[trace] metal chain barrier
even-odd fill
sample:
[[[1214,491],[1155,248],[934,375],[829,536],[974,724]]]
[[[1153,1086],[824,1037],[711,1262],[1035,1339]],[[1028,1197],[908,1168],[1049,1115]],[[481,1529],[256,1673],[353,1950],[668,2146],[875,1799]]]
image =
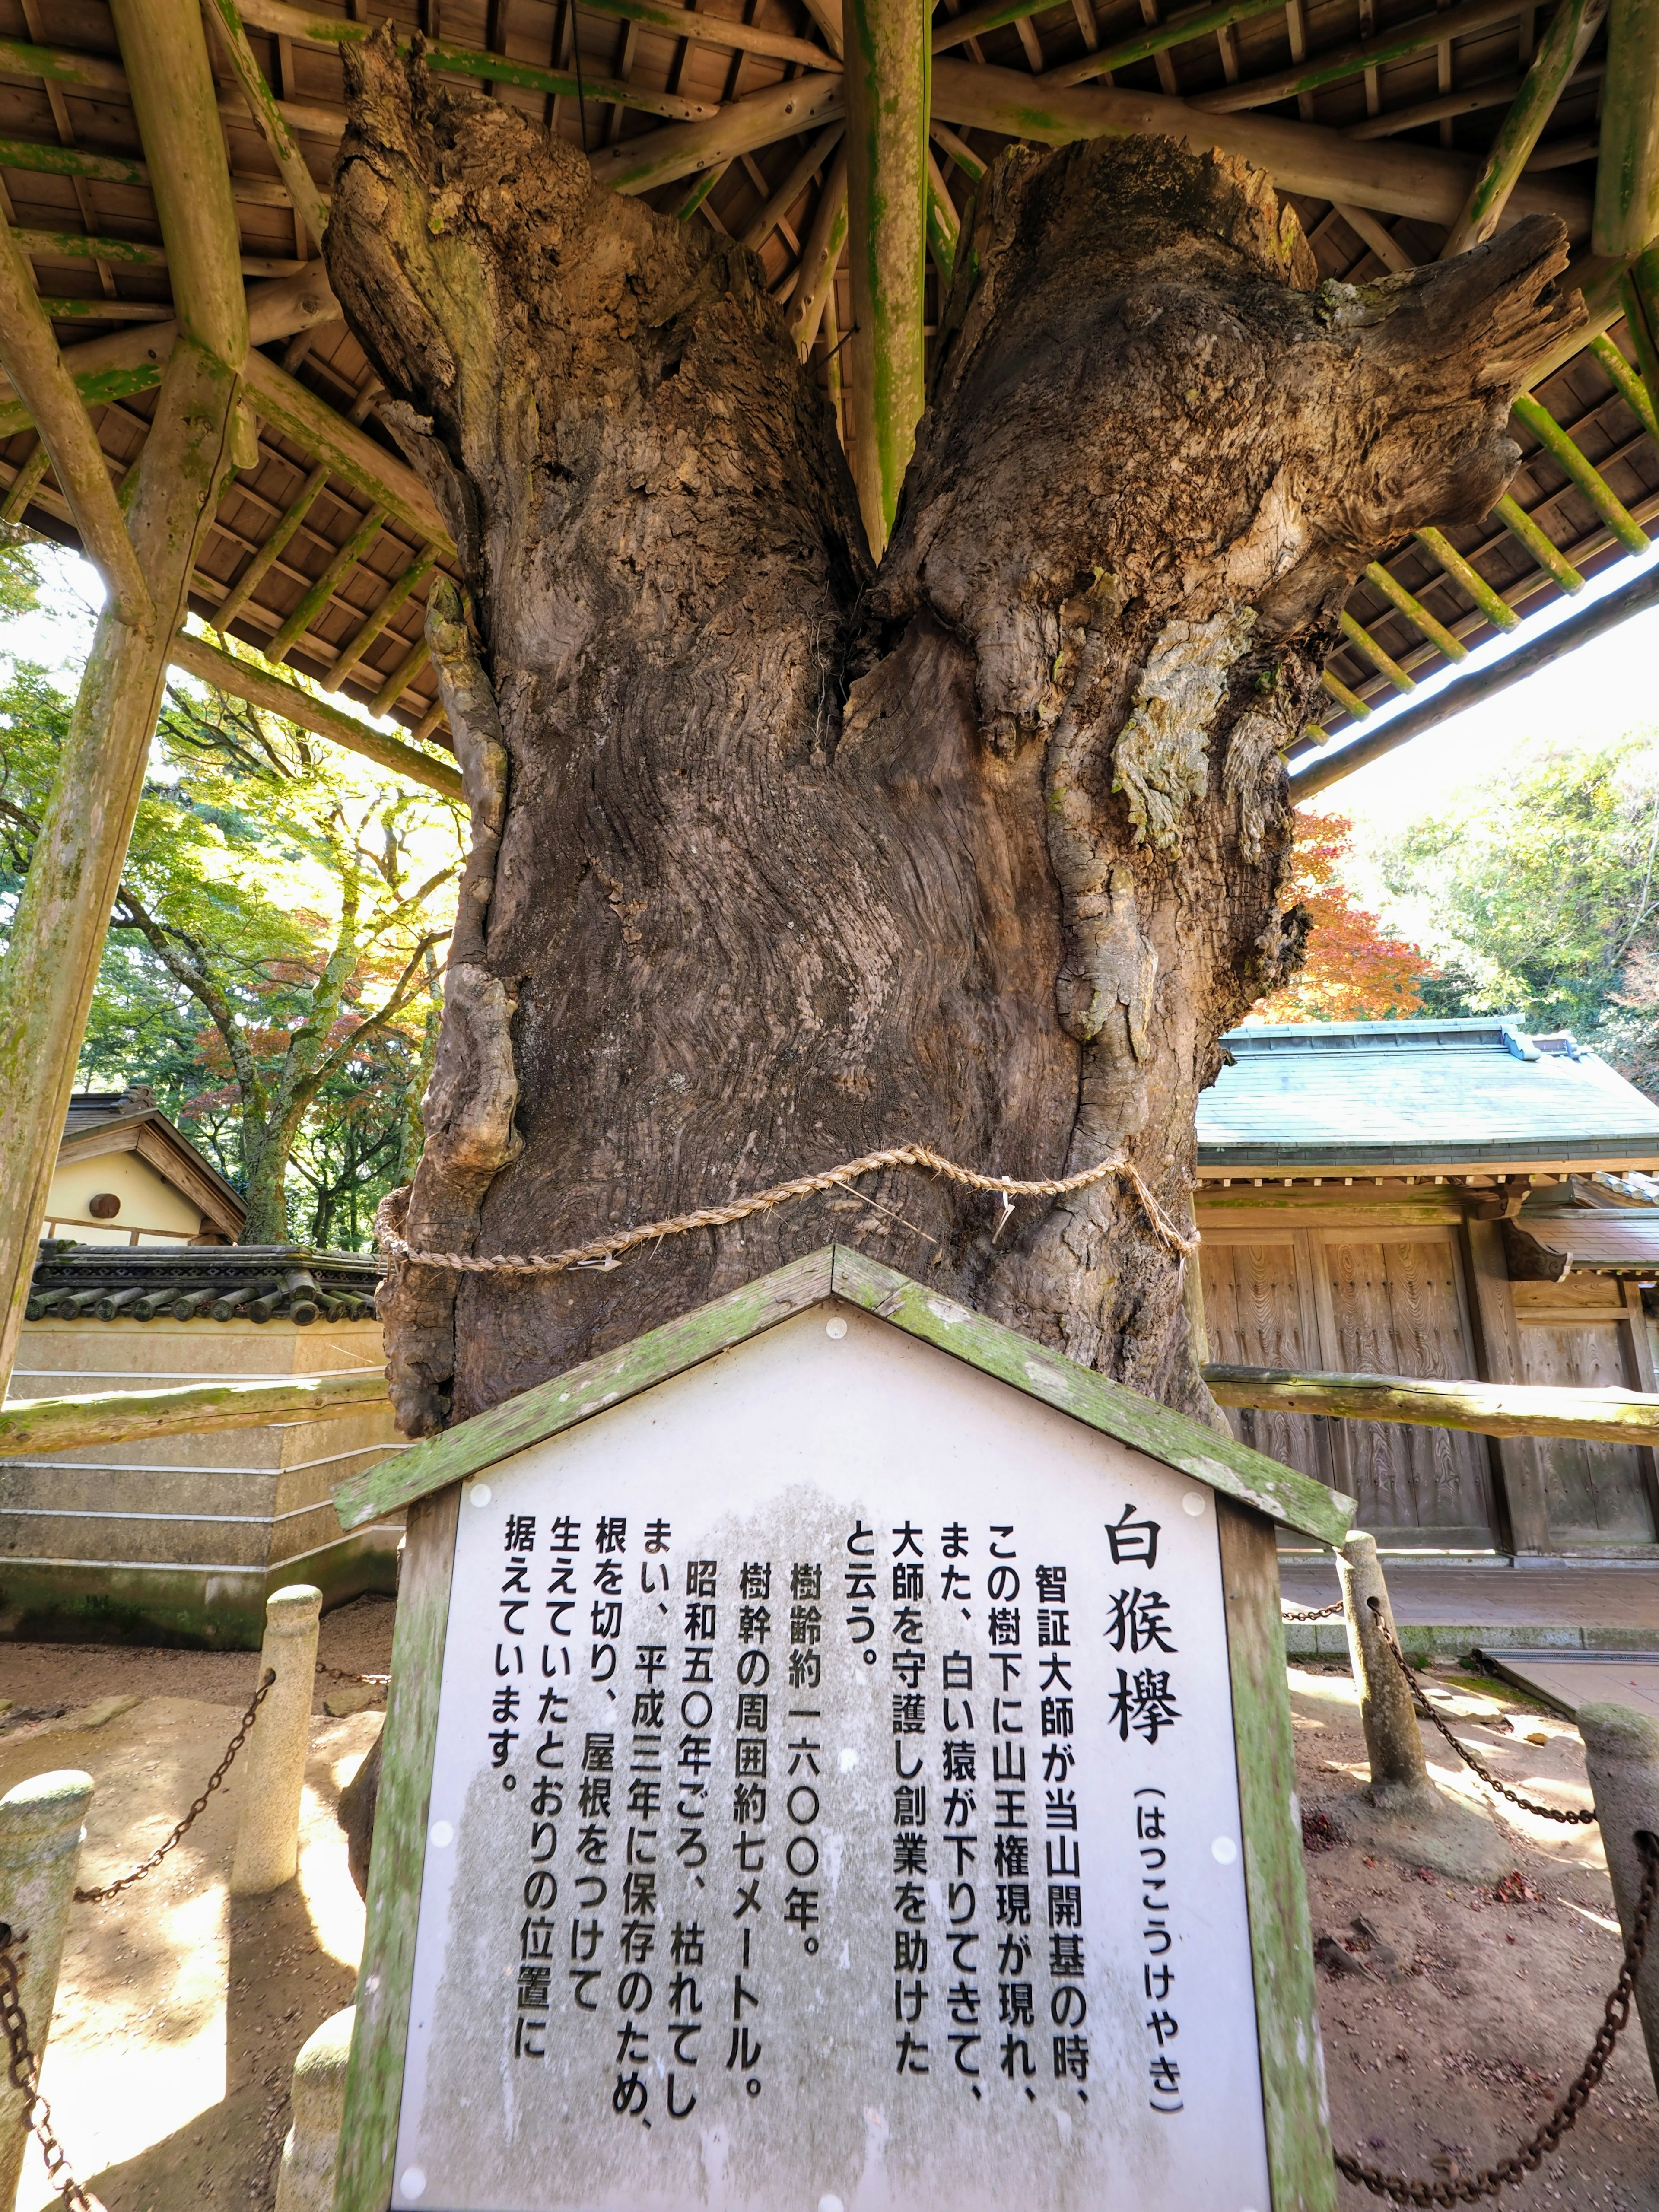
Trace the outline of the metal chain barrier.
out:
[[[361,1674],[338,1668],[326,1664],[319,1660],[315,1669],[319,1674],[337,1681],[380,1687],[388,1686],[391,1680],[389,1674]]]
[[[144,1861],[116,1881],[100,1887],[76,1889],[72,1894],[76,1904],[100,1903],[111,1899],[147,1875],[179,1844],[206,1808],[212,1795],[220,1788],[254,1723],[261,1707],[277,1680],[275,1670],[268,1669],[218,1765],[199,1796],[165,1841]]]
[[[1343,1601],[1340,1599],[1334,1602],[1317,1609],[1281,1608],[1281,1618],[1285,1621],[1296,1623],[1313,1622],[1334,1617],[1343,1612]]]
[[[38,2088],[38,2065],[30,2047],[27,2019],[21,2001],[20,1979],[27,1932],[15,1935],[9,1924],[0,1922],[0,2027],[3,2028],[9,2049],[8,2077],[12,2087],[24,2095],[24,2124],[40,2142],[51,2185],[70,2212],[106,2212],[106,2207],[78,2181],[52,2128],[50,2109]]]
[[[1644,1862],[1644,1875],[1618,1981],[1605,2000],[1602,2021],[1583,2067],[1548,2118],[1526,2142],[1498,2163],[1468,2177],[1431,2182],[1387,2172],[1338,2152],[1334,2160],[1344,2179],[1395,2203],[1430,2208],[1477,2201],[1520,2182],[1554,2151],[1574,2126],[1603,2075],[1619,2038],[1630,2024],[1635,1983],[1645,1952],[1659,1888],[1659,1839],[1644,1832],[1635,1838]]]
[[[1176,1258],[1188,1258],[1198,1249],[1199,1236],[1185,1232],[1162,1207],[1132,1162],[1115,1155],[1068,1176],[1026,1181],[988,1175],[961,1166],[920,1144],[887,1148],[726,1203],[644,1224],[550,1255],[497,1254],[483,1257],[415,1248],[394,1231],[392,1193],[376,1212],[375,1235],[383,1249],[408,1262],[465,1273],[558,1273],[574,1267],[612,1267],[621,1254],[641,1243],[708,1227],[726,1226],[782,1204],[836,1188],[848,1188],[853,1179],[880,1170],[902,1168],[924,1170],[1003,1199],[1005,1220],[1017,1197],[1050,1198],[1076,1194],[1109,1178],[1118,1178],[1131,1190],[1156,1238]]]
[[[1532,1814],[1565,1825],[1593,1825],[1597,1817],[1593,1810],[1567,1809],[1547,1805],[1524,1797],[1498,1779],[1475,1753],[1461,1742],[1428,1699],[1418,1677],[1406,1658],[1382,1614],[1380,1601],[1374,1597],[1367,1601],[1382,1638],[1409,1686],[1419,1717],[1428,1718],[1454,1752],[1495,1792]]]

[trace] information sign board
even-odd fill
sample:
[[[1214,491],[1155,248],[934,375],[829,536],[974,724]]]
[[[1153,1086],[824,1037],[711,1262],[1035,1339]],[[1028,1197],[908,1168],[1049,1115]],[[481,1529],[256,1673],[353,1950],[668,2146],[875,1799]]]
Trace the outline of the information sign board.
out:
[[[1061,2212],[1268,2212],[1274,2201],[1220,1528],[1228,1502],[1212,1485],[844,1301],[825,1301],[480,1470],[460,1488],[423,1812],[390,2181],[395,2212],[975,2212],[1012,2205]],[[1054,1387],[1075,1372],[1026,1346],[1030,1370]]]

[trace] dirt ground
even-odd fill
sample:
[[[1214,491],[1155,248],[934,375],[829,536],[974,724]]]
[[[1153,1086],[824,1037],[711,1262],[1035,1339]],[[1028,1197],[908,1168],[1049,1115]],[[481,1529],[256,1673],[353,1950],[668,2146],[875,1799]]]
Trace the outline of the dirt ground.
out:
[[[1314,1930],[1362,1971],[1318,1969],[1335,2142],[1378,2165],[1437,2176],[1468,2172],[1506,2152],[1543,2118],[1588,2051],[1621,1952],[1596,1834],[1490,1808],[1488,1796],[1431,1738],[1434,1778],[1468,1814],[1444,1859],[1455,1864],[1473,1837],[1505,1880],[1433,1871],[1395,1856],[1366,1826],[1364,1749],[1352,1684],[1344,1671],[1294,1668],[1291,1674],[1302,1797],[1315,1846],[1306,1858]],[[231,1903],[225,1889],[238,1811],[234,1778],[161,1870],[118,1901],[75,1911],[43,2085],[70,2158],[112,2212],[268,2212],[273,2203],[293,2057],[317,2025],[351,2001],[363,1921],[333,1809],[380,1724],[376,1711],[331,1719],[320,1707],[341,1686],[319,1681],[297,1882],[271,1899]],[[210,1771],[257,1677],[255,1656],[14,1645],[0,1648],[0,1790],[51,1765],[83,1766],[97,1782],[80,1879],[107,1879],[154,1848]],[[1653,2212],[1659,2204],[1659,2106],[1638,2029],[1632,2029],[1579,2128],[1534,2177],[1500,2199],[1522,2211]],[[1440,1672],[1435,1698],[1504,1780],[1559,1804],[1588,1804],[1582,1750],[1572,1728],[1502,1686]],[[393,1606],[366,1599],[324,1621],[322,1658],[347,1672],[386,1670]],[[16,2212],[43,2212],[53,2200],[32,2150]],[[100,1699],[140,1701],[89,1729],[76,1723]],[[1374,2201],[1342,2186],[1341,2212]]]
[[[376,1710],[332,1720],[320,1708],[344,1686],[320,1679],[303,1803],[299,1880],[268,1899],[231,1901],[226,1887],[240,1810],[235,1769],[189,1835],[156,1872],[112,1903],[74,1909],[42,2084],[61,2140],[82,2179],[112,2212],[179,2212],[198,2206],[261,2212],[273,2205],[293,2059],[317,2026],[352,2002],[363,1923],[334,1808],[380,1725]],[[161,1842],[213,1770],[258,1680],[257,1655],[0,1644],[0,1693],[14,1708],[0,1718],[0,1792],[46,1768],[82,1767],[95,1782],[78,1879],[90,1886],[121,1873]],[[319,1654],[325,1663],[351,1673],[387,1670],[394,1605],[366,1598],[324,1619]],[[16,2212],[56,2207],[38,2151],[29,2148]],[[100,1700],[137,1698],[140,1702],[91,1729],[71,1724]],[[21,1716],[64,1708],[56,1723]]]
[[[1346,1673],[1292,1668],[1291,1679],[1303,1808],[1316,1839],[1323,1818],[1350,1839],[1305,1855],[1313,1928],[1381,1978],[1319,1966],[1319,1998],[1336,2147],[1392,2171],[1465,2176],[1510,2152],[1546,2117],[1587,2055],[1622,1958],[1608,1880],[1595,1827],[1565,1829],[1496,1802],[1426,1728],[1432,1778],[1472,1811],[1467,1828],[1503,1865],[1499,1881],[1462,1879],[1409,1863],[1369,1838],[1362,1784],[1369,1778],[1352,1683]],[[1588,2110],[1557,2154],[1499,2203],[1590,2212],[1652,2212],[1659,2203],[1659,2106],[1638,2024],[1633,2021]],[[1582,1743],[1570,1724],[1496,1683],[1437,1668],[1431,1677],[1433,1700],[1501,1780],[1548,1803],[1589,1806]],[[1376,2201],[1346,2185],[1339,2192],[1344,2209]],[[1373,1941],[1355,1929],[1356,1916],[1370,1923]]]

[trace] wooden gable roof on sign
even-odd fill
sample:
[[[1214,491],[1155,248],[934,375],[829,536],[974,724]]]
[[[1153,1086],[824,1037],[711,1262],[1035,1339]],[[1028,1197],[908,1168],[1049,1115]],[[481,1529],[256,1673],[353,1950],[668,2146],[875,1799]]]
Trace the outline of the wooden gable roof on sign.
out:
[[[1199,1422],[1073,1362],[848,1247],[832,1245],[416,1445],[392,1461],[341,1484],[333,1495],[343,1527],[349,1530],[455,1484],[754,1337],[812,1306],[836,1300],[854,1305],[1080,1422],[1323,1544],[1340,1544],[1355,1510],[1353,1502]]]

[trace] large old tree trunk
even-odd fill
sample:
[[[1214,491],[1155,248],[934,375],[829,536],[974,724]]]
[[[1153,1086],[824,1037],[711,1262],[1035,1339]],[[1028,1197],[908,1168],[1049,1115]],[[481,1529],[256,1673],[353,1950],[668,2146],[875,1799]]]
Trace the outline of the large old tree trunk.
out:
[[[360,54],[329,232],[330,275],[459,545],[471,610],[441,595],[429,626],[479,830],[405,1236],[416,1249],[546,1253],[905,1140],[1015,1178],[1055,1176],[1121,1151],[1176,1220],[1189,1218],[1195,1099],[1220,1066],[1219,1034],[1297,960],[1304,925],[1281,902],[1290,831],[1282,750],[1302,727],[1352,575],[1410,526],[1484,515],[1517,462],[1504,422],[1527,362],[1581,311],[1547,287],[1565,258],[1561,225],[1536,216],[1451,264],[1359,288],[1321,283],[1295,222],[1260,173],[1160,140],[1010,152],[981,186],[892,544],[874,574],[831,420],[741,248],[595,185],[580,155],[498,104],[439,86],[378,40]],[[1180,1263],[1119,1180],[1000,1219],[996,1200],[898,1171],[830,1195],[637,1249],[615,1270],[466,1276],[403,1262],[385,1296],[398,1407],[413,1432],[468,1414],[833,1237],[848,1239],[1170,1403],[1208,1411],[1188,1345]]]

